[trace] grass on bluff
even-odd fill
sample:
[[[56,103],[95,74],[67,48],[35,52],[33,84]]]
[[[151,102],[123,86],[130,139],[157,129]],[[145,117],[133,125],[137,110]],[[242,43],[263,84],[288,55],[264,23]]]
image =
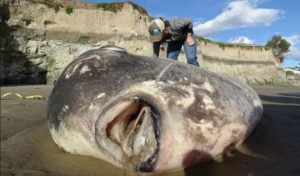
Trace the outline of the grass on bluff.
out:
[[[75,3],[75,7],[71,2],[72,1],[63,1],[45,0],[25,0],[34,3],[38,3],[43,4],[50,8],[54,9],[55,13],[58,13],[62,8],[66,8],[66,13],[70,15],[73,11],[74,8],[82,7],[83,8],[91,8],[89,7],[99,8],[103,9],[105,11],[109,11],[115,13],[116,13],[121,10],[126,3],[131,5],[134,10],[136,10],[142,15],[148,16],[151,21],[152,17],[149,16],[147,11],[142,7],[138,5],[131,1],[118,2],[104,3],[91,3],[80,1],[82,2]]]
[[[217,45],[224,50],[225,48],[229,48],[238,47],[242,49],[249,50],[255,49],[259,49],[261,51],[270,49],[264,46],[252,45],[250,45],[236,44],[220,42],[216,41],[213,41],[209,39],[205,38],[201,36],[196,36],[197,40],[200,41],[204,42],[205,44],[205,45],[209,43],[212,43]]]
[[[96,6],[97,8],[101,8],[105,11],[110,11],[115,13],[119,11],[123,6],[123,4],[119,3],[97,3]]]
[[[134,9],[138,11],[143,15],[147,15],[148,17],[148,12],[142,7],[134,3],[129,1],[130,2],[120,2],[104,3],[97,3],[96,6],[97,8],[101,8],[105,11],[110,11],[114,13],[116,13],[122,9],[125,3],[126,3],[130,4],[133,8]]]
[[[38,3],[46,5],[47,7],[55,9],[55,10],[57,13],[62,6],[63,8],[63,5],[61,3],[55,2],[52,0],[27,0],[30,2],[34,3]]]
[[[56,2],[55,2],[52,0],[27,0],[30,2],[34,3],[38,3],[43,4],[50,8],[54,9],[55,13],[57,13],[61,10],[60,9],[65,7],[62,3]],[[69,6],[67,6],[66,9],[66,13],[70,15],[73,11],[73,8]]]
[[[58,3],[54,4],[54,9],[55,13],[59,13],[58,12],[62,7],[63,9],[63,5]]]

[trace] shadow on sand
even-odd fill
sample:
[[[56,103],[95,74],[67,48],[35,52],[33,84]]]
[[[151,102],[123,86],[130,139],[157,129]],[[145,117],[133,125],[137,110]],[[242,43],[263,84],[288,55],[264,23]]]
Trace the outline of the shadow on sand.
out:
[[[266,103],[263,103],[264,111],[262,118],[253,132],[242,145],[238,147],[238,149],[232,152],[231,156],[223,157],[223,161],[221,162],[212,161],[208,163],[201,164],[185,169],[185,175],[190,176],[229,176],[236,175],[255,176],[257,175],[262,176],[273,175],[271,176],[292,175],[300,175],[300,94],[298,93],[289,94],[283,93],[279,93],[278,96],[272,96],[260,95],[261,99]]]

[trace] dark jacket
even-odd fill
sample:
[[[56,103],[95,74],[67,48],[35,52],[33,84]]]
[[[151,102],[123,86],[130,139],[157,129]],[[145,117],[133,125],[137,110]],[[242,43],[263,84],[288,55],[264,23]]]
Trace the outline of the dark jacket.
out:
[[[153,45],[153,53],[154,57],[158,57],[159,55],[160,44],[167,42],[173,42],[180,41],[184,42],[186,40],[187,34],[188,33],[193,33],[193,27],[192,20],[187,18],[182,18],[178,19],[175,19],[169,20],[170,26],[167,27],[168,32],[169,30],[170,36],[172,38],[164,40],[158,42],[154,42]]]

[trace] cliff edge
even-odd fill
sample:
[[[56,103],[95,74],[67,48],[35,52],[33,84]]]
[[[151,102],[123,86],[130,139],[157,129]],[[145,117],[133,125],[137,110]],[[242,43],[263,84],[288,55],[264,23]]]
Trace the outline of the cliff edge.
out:
[[[116,45],[124,48],[129,52],[139,55],[152,56],[152,45],[148,40],[148,33],[147,27],[151,19],[148,15],[145,9],[131,2],[119,3],[101,3],[95,4],[69,0],[0,0],[0,23],[1,81],[1,85],[6,84],[52,84],[62,70],[71,60],[87,50],[100,47],[109,44]],[[287,82],[284,73],[278,66],[278,64],[271,51],[259,46],[224,45],[216,42],[200,39],[198,42],[199,47],[198,52],[198,57],[201,67],[217,72],[233,76],[249,84],[256,85],[275,85]],[[165,50],[165,46],[161,46],[161,57],[166,57]],[[182,52],[179,57],[179,61],[186,62],[184,53]]]

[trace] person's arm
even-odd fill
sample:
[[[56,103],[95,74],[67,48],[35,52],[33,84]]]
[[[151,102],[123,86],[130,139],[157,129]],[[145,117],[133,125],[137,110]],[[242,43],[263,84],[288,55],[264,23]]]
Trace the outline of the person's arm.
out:
[[[160,47],[160,42],[154,42],[153,45],[153,57],[157,57],[158,59],[159,55]]]

